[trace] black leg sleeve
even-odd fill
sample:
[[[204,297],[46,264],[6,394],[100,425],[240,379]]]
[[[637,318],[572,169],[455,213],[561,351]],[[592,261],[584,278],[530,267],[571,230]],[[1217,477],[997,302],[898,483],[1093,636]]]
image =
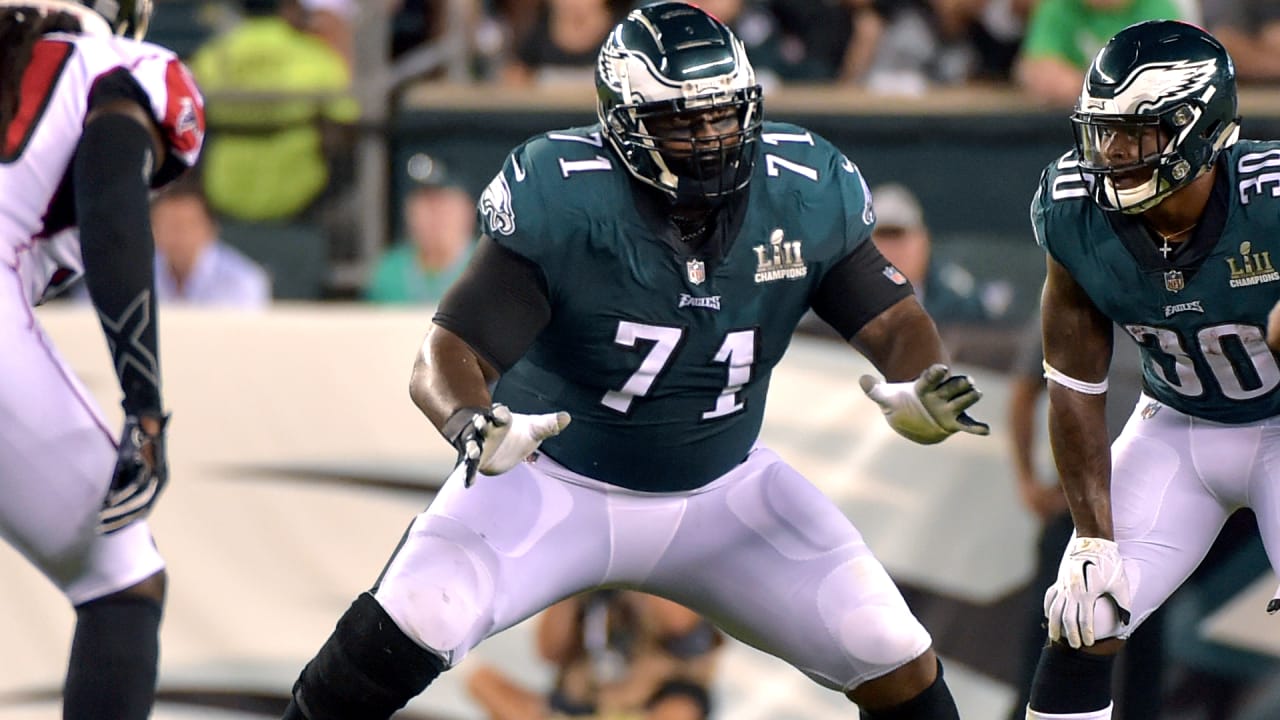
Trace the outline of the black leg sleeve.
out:
[[[339,621],[334,631],[311,662],[306,665],[293,688],[293,699],[283,716],[287,720],[385,720],[418,694],[445,669],[443,660],[419,646],[403,633],[371,594],[363,593],[357,598]]]
[[[86,285],[105,332],[124,397],[123,403],[127,414],[162,414],[154,291],[154,244],[150,223],[148,178],[154,163],[152,134],[133,117],[109,113],[96,117],[85,127],[73,162],[74,194]]]
[[[943,669],[940,659],[937,665],[937,675],[934,682],[917,696],[898,706],[873,712],[862,710],[860,713],[862,720],[960,720],[959,712],[943,676]]]
[[[1051,643],[1043,649],[1032,686],[1029,705],[1031,709],[1048,714],[1070,714],[1094,712],[1108,707],[1112,701],[1111,685],[1114,656],[1093,654],[1071,648],[1064,643]]]
[[[162,614],[161,605],[153,599],[131,596],[114,595],[86,603],[76,608],[77,620],[64,690],[63,713],[64,720],[145,720],[149,715],[154,701],[159,649],[158,632]]]

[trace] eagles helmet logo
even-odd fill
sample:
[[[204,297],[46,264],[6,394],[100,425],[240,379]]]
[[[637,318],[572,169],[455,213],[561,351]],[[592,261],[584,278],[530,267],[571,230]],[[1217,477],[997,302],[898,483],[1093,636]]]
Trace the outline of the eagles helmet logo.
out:
[[[1199,95],[1208,87],[1217,69],[1217,61],[1213,58],[1199,61],[1180,61],[1169,63],[1153,63],[1139,67],[1115,92],[1112,98],[1094,98],[1089,96],[1087,86],[1081,100],[1082,106],[1090,112],[1118,114],[1127,113],[1142,113],[1162,105]]]

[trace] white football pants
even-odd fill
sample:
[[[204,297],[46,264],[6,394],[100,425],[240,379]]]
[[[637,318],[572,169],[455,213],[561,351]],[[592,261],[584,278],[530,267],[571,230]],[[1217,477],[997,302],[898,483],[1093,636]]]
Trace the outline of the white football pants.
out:
[[[1126,638],[1178,588],[1202,561],[1230,514],[1242,506],[1254,510],[1263,542],[1274,569],[1280,567],[1280,418],[1270,418],[1248,424],[1228,425],[1192,417],[1162,404],[1143,394],[1112,449],[1112,506],[1115,534],[1132,594],[1131,623],[1116,630],[1098,629],[1098,635]]]
[[[107,536],[96,534],[97,515],[107,491],[116,458],[115,435],[106,426],[97,405],[54,348],[36,320],[14,268],[0,265],[0,534],[39,569],[76,605],[113,593],[140,582],[165,567],[145,522],[138,522]]]
[[[632,588],[663,596],[703,614],[734,637],[785,660],[825,687],[846,691],[904,665],[929,649],[932,640],[854,527],[829,499],[769,449],[757,446],[743,463],[706,486],[690,492],[642,493],[611,486],[570,471],[542,454],[498,477],[479,476],[469,489],[455,473],[427,510],[415,519],[375,589],[375,596],[407,635],[454,666],[481,640],[527,618],[567,596],[602,585]]]

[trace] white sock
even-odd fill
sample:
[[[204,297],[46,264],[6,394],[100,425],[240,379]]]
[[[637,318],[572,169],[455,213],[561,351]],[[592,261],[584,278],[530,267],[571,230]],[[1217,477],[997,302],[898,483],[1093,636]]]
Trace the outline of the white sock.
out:
[[[1100,710],[1081,713],[1053,714],[1049,713],[1044,713],[1033,710],[1028,706],[1026,714],[1026,720],[1111,720],[1112,714],[1113,703]]]

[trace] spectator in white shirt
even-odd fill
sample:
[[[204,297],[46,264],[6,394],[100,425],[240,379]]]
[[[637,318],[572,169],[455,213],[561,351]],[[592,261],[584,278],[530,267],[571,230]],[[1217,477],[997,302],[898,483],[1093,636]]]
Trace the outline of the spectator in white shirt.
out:
[[[180,181],[152,200],[151,219],[156,248],[155,283],[158,301],[254,308],[265,307],[271,301],[271,283],[267,272],[247,256],[218,239],[218,226],[199,187],[191,181]]]

